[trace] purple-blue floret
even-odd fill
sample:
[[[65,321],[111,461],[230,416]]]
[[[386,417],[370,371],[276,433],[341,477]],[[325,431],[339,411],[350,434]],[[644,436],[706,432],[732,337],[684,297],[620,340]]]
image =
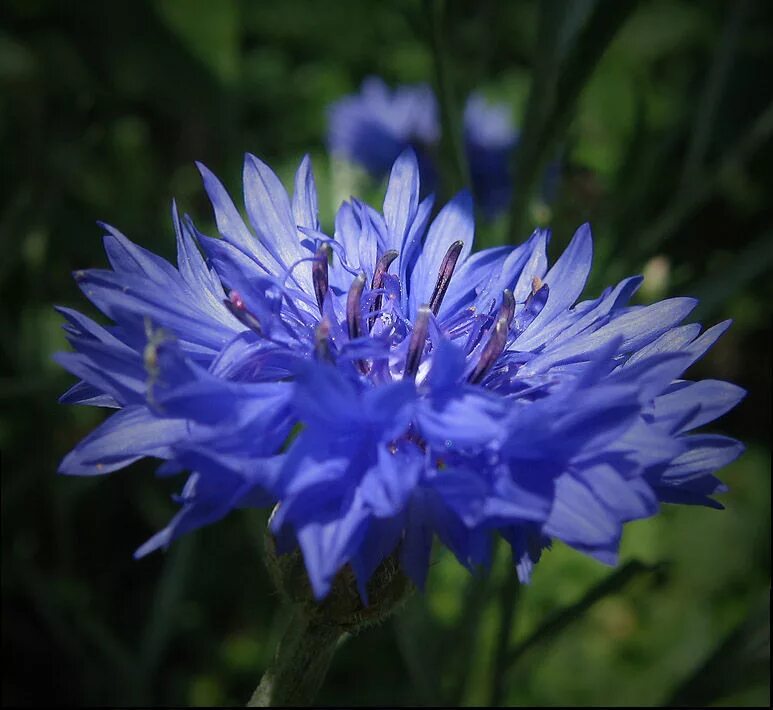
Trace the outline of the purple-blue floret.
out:
[[[616,561],[624,523],[656,514],[662,502],[722,507],[711,496],[726,489],[714,473],[742,454],[742,444],[724,436],[694,432],[734,407],[745,394],[740,387],[716,380],[690,381],[682,377],[730,325],[725,321],[703,332],[698,324],[682,324],[697,302],[676,297],[646,306],[628,305],[642,279],[627,278],[595,298],[578,302],[592,265],[590,226],[582,225],[558,260],[548,265],[548,230],[537,230],[523,245],[475,251],[472,195],[461,191],[433,217],[433,197],[422,197],[419,159],[409,148],[395,160],[381,211],[355,199],[340,205],[332,236],[321,230],[311,161],[302,160],[291,197],[268,166],[249,154],[244,167],[245,222],[223,186],[207,168],[199,166],[220,236],[205,237],[173,207],[178,261],[176,267],[106,226],[104,244],[111,268],[75,272],[76,280],[88,299],[114,323],[106,328],[73,310],[60,308],[73,351],[56,355],[59,363],[81,380],[62,397],[62,402],[104,407],[114,412],[62,460],[60,471],[78,476],[110,473],[147,456],[162,461],[158,475],[188,474],[174,519],[136,551],[139,557],[243,507],[273,507],[270,528],[284,548],[300,547],[316,598],[324,598],[337,571],[350,564],[364,596],[366,582],[383,559],[396,551],[413,582],[423,587],[435,536],[468,568],[489,563],[496,532],[511,544],[520,579],[527,581],[542,551],[555,538],[609,565]]]

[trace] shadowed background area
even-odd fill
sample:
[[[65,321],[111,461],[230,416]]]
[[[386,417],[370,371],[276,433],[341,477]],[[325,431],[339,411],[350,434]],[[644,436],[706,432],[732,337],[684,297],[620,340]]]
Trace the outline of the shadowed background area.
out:
[[[156,479],[151,461],[105,478],[64,478],[54,473],[61,458],[105,416],[96,409],[60,406],[56,400],[74,380],[51,361],[51,353],[67,348],[53,303],[92,312],[70,276],[73,269],[105,266],[98,219],[114,225],[142,246],[172,257],[171,199],[213,235],[212,217],[193,160],[202,160],[238,194],[243,153],[259,154],[287,180],[305,151],[313,156],[324,227],[330,228],[335,207],[353,191],[377,201],[384,189],[326,156],[325,107],[375,74],[391,85],[443,79],[452,116],[472,89],[511,105],[522,132],[513,220],[478,223],[478,246],[524,240],[536,224],[553,227],[555,256],[581,222],[592,222],[596,250],[588,296],[628,273],[645,273],[640,304],[676,294],[702,299],[694,318],[708,325],[730,317],[735,324],[690,375],[733,381],[750,391],[745,401],[711,429],[746,441],[747,453],[719,475],[730,487],[723,512],[700,508],[666,508],[658,517],[627,526],[620,567],[613,571],[559,544],[545,556],[528,587],[515,586],[505,548],[499,549],[491,575],[472,578],[445,550],[435,549],[426,595],[414,595],[394,619],[342,644],[317,702],[332,705],[474,704],[768,704],[769,694],[771,276],[773,264],[773,5],[762,1],[658,0],[644,3],[597,0],[526,2],[252,2],[185,0],[62,3],[52,0],[5,0],[0,9],[0,214],[2,530],[2,704],[208,705],[245,703],[267,665],[287,619],[260,560],[267,511],[242,511],[175,544],[168,552],[135,562],[131,552],[171,517],[178,480]],[[558,154],[561,172],[549,201],[539,191],[541,169]],[[441,167],[450,185],[461,180],[450,144]]]

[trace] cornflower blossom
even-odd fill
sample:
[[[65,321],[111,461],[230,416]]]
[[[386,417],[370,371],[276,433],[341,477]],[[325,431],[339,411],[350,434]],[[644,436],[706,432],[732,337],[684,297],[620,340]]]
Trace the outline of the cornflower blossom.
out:
[[[422,187],[427,193],[437,188],[438,176],[436,157],[441,136],[441,129],[436,97],[430,86],[425,84],[401,85],[392,91],[379,77],[369,77],[363,83],[359,93],[346,96],[332,104],[328,111],[328,144],[333,154],[359,165],[377,179],[386,176],[400,153],[408,147],[413,148],[418,157]],[[473,93],[467,98],[463,115],[464,150],[469,169],[472,190],[476,200],[486,216],[494,217],[507,209],[512,193],[512,155],[519,139],[507,104],[491,104],[480,93]]]
[[[609,565],[616,561],[624,523],[656,514],[662,502],[722,507],[711,496],[726,489],[713,474],[741,454],[742,444],[724,436],[694,432],[735,406],[745,393],[738,386],[714,380],[690,381],[682,375],[730,325],[725,321],[706,330],[685,320],[697,301],[675,297],[646,306],[628,305],[642,278],[628,278],[588,300],[578,301],[591,267],[592,243],[589,225],[582,225],[556,263],[547,263],[548,230],[536,230],[524,244],[475,251],[471,194],[462,191],[432,217],[433,197],[420,199],[419,161],[409,148],[394,163],[381,212],[355,199],[340,205],[332,237],[320,229],[313,173],[307,157],[298,168],[292,198],[269,167],[250,154],[245,159],[243,180],[247,225],[221,183],[205,166],[199,166],[214,212],[219,238],[206,237],[172,207],[177,246],[176,267],[106,226],[104,245],[111,268],[75,272],[82,291],[115,325],[104,327],[75,311],[61,307],[73,352],[58,354],[58,362],[81,379],[61,401],[109,408],[115,412],[66,456],[59,470],[74,475],[108,474],[144,457],[162,459],[159,476],[189,472],[172,521],[137,550],[138,558],[241,507],[274,507],[269,525],[281,552],[300,547],[315,597],[324,598],[337,572],[349,564],[365,599],[367,582],[382,560],[394,553],[413,582],[423,587],[435,535],[469,568],[490,563],[492,538],[497,532],[511,544],[520,579],[527,581],[542,550],[555,538]]]

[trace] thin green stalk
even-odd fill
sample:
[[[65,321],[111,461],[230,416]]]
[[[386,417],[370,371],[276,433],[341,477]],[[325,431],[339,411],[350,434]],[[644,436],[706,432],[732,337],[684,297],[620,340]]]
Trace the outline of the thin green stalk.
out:
[[[696,321],[705,322],[712,320],[729,300],[744,287],[773,267],[773,230],[768,230],[760,235],[739,253],[726,265],[709,273],[693,287],[692,294],[698,299],[699,303],[692,316]]]
[[[460,705],[466,690],[477,649],[476,641],[480,625],[480,621],[487,606],[490,586],[486,577],[479,575],[471,576],[465,588],[462,612],[456,626],[446,639],[447,647],[452,650],[446,662],[453,681],[447,700],[449,706]]]
[[[540,4],[534,67],[524,117],[522,122],[518,149],[514,156],[514,190],[511,203],[510,224],[510,242],[517,243],[522,241],[522,231],[527,219],[526,213],[536,184],[539,164],[543,161],[544,148],[541,144],[542,128],[554,106],[560,64],[561,48],[559,27],[562,23],[563,7],[559,0],[546,0]]]
[[[520,588],[520,583],[515,566],[511,563],[507,575],[500,589],[500,618],[495,651],[494,676],[492,682],[489,705],[493,707],[501,705],[506,689],[506,676],[508,665],[508,653]]]
[[[609,45],[637,5],[636,0],[598,0],[591,14],[568,51],[564,50],[561,40],[565,33],[563,26],[566,16],[566,4],[558,0],[545,0],[540,6],[536,63],[518,149],[515,154],[514,187],[510,217],[510,242],[521,243],[528,216],[528,208],[543,171],[555,151],[559,139],[565,132],[575,114],[575,109],[581,94]]]
[[[274,659],[248,703],[247,707],[307,706],[311,705],[325,678],[342,632],[341,628],[311,619],[298,607],[294,612],[287,630],[278,647]]]
[[[426,0],[425,5],[429,20],[431,45],[433,54],[436,91],[440,106],[442,134],[441,139],[441,162],[445,168],[444,183],[449,192],[453,193],[470,183],[467,164],[463,147],[460,110],[457,102],[448,53],[445,4],[444,0]]]
[[[684,219],[705,200],[709,198],[723,179],[756,154],[760,147],[766,143],[773,135],[773,101],[756,119],[749,130],[730,148],[716,165],[703,172],[703,179],[692,181],[688,190],[645,231],[631,241],[638,246],[636,258],[651,256],[673,234]]]
[[[705,159],[716,114],[726,87],[730,69],[732,65],[742,27],[749,5],[748,0],[739,0],[728,7],[729,20],[725,23],[721,39],[716,49],[695,114],[694,128],[691,132],[689,145],[681,176],[680,191],[688,190],[691,182],[696,178]]]
[[[713,705],[716,701],[730,697],[734,694],[759,684],[769,685],[770,677],[770,600],[767,592],[751,610],[746,617],[716,648],[714,652],[702,663],[673,692],[670,698],[664,703],[663,707],[697,707]]]
[[[558,633],[581,616],[599,600],[618,591],[633,578],[645,573],[655,573],[662,570],[662,566],[656,565],[649,565],[636,560],[632,560],[618,569],[598,584],[591,588],[578,602],[558,611],[550,617],[529,636],[509,652],[506,659],[507,670],[511,670],[515,663],[530,649],[541,641]]]

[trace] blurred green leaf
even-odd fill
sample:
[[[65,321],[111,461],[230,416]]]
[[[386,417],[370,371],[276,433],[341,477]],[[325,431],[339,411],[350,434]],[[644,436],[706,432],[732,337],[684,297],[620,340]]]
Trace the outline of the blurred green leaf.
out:
[[[665,704],[669,706],[705,706],[738,692],[770,681],[770,595],[766,595],[744,620],[718,646],[714,652],[674,692]],[[764,699],[764,691],[757,697]]]
[[[165,0],[159,3],[152,3],[152,7],[196,57],[214,73],[223,82],[232,83],[236,80],[239,70],[239,6],[236,0],[219,0],[216,4],[206,0]]]

